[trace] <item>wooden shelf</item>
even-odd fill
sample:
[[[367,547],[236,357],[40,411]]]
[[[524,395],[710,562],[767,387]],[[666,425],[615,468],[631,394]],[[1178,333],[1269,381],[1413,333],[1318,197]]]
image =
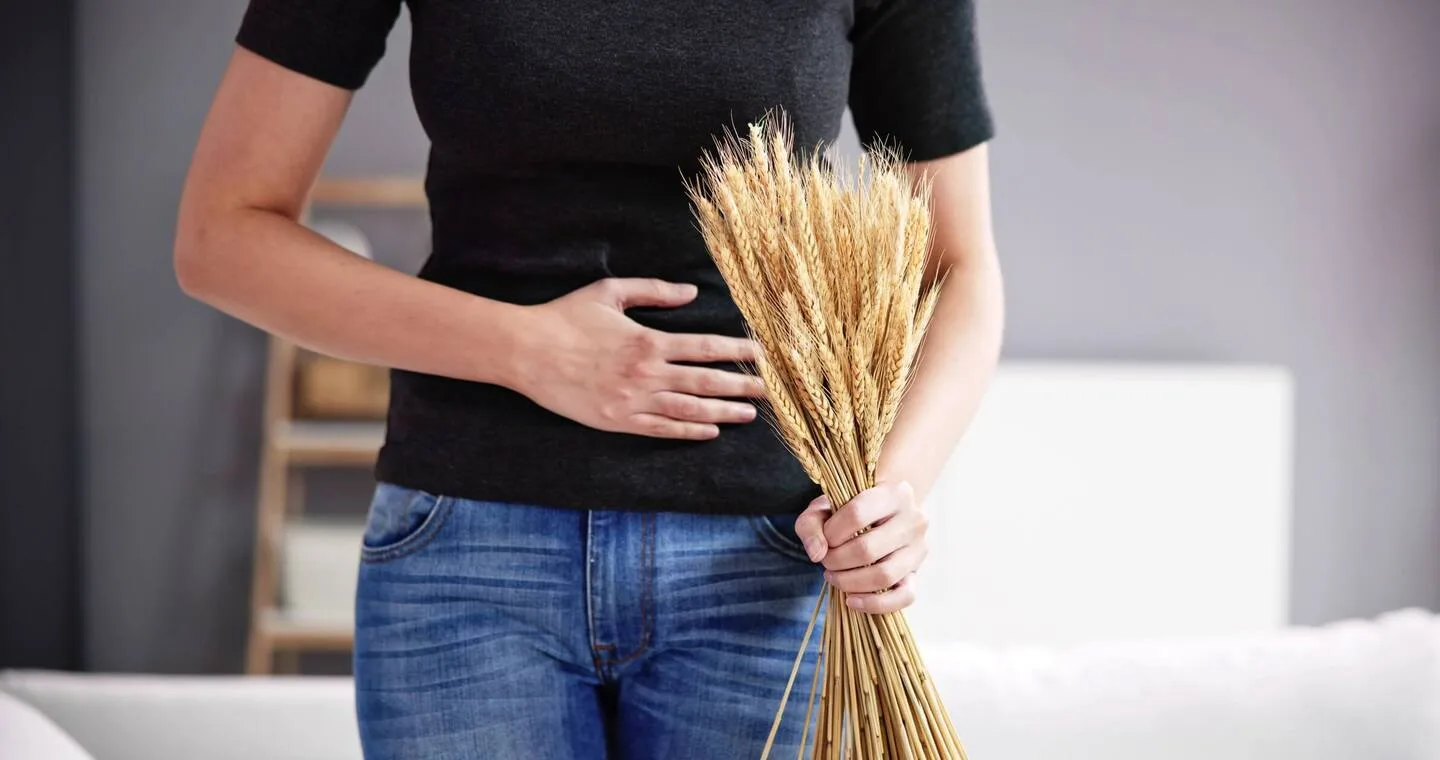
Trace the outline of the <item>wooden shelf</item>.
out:
[[[374,178],[324,178],[316,182],[310,196],[310,203],[316,205],[378,207],[423,209],[429,207],[423,179],[406,177],[378,177]]]
[[[353,621],[328,618],[308,618],[277,609],[264,610],[259,626],[260,633],[267,637],[275,650],[345,652],[353,646]]]
[[[307,357],[297,345],[278,336],[271,336],[267,360],[262,425],[264,431],[258,475],[248,637],[245,656],[245,672],[255,674],[296,671],[301,651],[345,652],[353,647],[353,614],[335,609],[338,596],[353,597],[353,588],[345,590],[329,572],[340,566],[352,567],[364,524],[345,525],[304,517],[307,467],[373,467],[385,435],[385,422],[366,418],[382,411],[369,386],[357,389],[366,403],[354,404],[357,388],[330,385],[329,410],[361,411],[356,421],[295,416],[305,405],[296,390],[314,391],[315,375],[308,377],[312,384],[305,387],[300,362],[312,363],[305,369],[315,370],[317,358]],[[315,184],[309,203],[382,208],[426,208],[423,181],[409,178],[371,179],[324,179]],[[311,414],[316,412],[313,393],[309,398]],[[336,398],[349,399],[345,404],[336,404]]]
[[[385,428],[382,422],[358,421],[281,420],[275,423],[270,444],[294,465],[327,466],[367,465],[373,462],[383,442]]]

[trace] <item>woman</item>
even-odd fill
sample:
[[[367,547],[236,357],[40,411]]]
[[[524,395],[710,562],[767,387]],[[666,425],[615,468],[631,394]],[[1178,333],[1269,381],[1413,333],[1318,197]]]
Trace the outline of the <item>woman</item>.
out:
[[[823,576],[849,593],[849,604],[869,614],[904,608],[915,598],[908,580],[926,555],[921,500],[969,419],[999,352],[1002,288],[990,228],[986,150],[992,128],[980,82],[971,3],[964,0],[809,0],[786,3],[637,3],[410,0],[412,97],[433,146],[427,174],[434,251],[416,279],[349,254],[296,222],[352,96],[381,56],[402,0],[250,0],[233,55],[200,138],[181,204],[175,266],[186,293],[318,352],[394,368],[388,428],[362,551],[355,652],[358,713],[367,758],[756,758]],[[800,146],[836,138],[847,102],[864,142],[898,141],[917,172],[933,173],[936,259],[950,270],[925,355],[879,469],[880,484],[835,514],[765,424],[754,422],[763,387],[734,370],[755,351],[693,224],[682,181],[717,134],[780,105],[791,115]],[[805,700],[793,700],[779,745],[798,743]]]

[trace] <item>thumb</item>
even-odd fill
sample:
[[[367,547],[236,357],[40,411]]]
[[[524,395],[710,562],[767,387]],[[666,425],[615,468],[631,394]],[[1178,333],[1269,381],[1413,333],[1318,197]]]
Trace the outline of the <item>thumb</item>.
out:
[[[612,299],[614,304],[621,309],[644,306],[659,307],[678,307],[693,301],[698,292],[695,285],[684,283],[673,283],[658,279],[638,278],[612,278],[602,282],[607,298]]]
[[[808,556],[814,562],[820,562],[827,555],[829,546],[824,534],[824,525],[832,513],[832,507],[827,496],[822,495],[813,501],[797,518],[795,524],[796,533],[804,545]]]

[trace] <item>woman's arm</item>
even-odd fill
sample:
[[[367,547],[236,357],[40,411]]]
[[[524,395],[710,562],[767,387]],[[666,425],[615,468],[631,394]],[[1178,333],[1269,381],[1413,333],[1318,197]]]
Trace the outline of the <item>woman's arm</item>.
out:
[[[847,593],[847,605],[867,613],[893,612],[912,604],[916,596],[909,580],[929,552],[924,539],[928,523],[920,505],[973,416],[997,361],[1003,330],[1003,288],[991,225],[987,149],[984,144],[963,153],[911,166],[914,178],[926,172],[934,178],[932,202],[932,265],[946,274],[940,299],[896,424],[886,439],[877,471],[877,486],[863,492],[837,513],[822,496],[796,520],[796,529],[812,559],[825,565],[829,582]]]
[[[747,423],[756,417],[753,405],[729,399],[761,395],[758,382],[739,373],[682,364],[750,360],[755,352],[750,341],[714,335],[669,334],[640,326],[624,313],[633,306],[678,307],[695,298],[695,286],[644,279],[605,279],[543,305],[523,307],[483,298],[403,274],[348,252],[298,223],[298,217],[351,100],[350,91],[301,75],[240,47],[230,63],[200,137],[182,197],[175,247],[175,268],[182,288],[189,294],[239,318],[319,352],[361,362],[510,387],[556,413],[597,429],[667,438],[708,439],[719,435],[719,423]]]
[[[976,411],[998,359],[1003,334],[1004,302],[1001,272],[992,230],[987,146],[983,145],[961,154],[912,166],[912,174],[929,173],[934,179],[932,206],[932,261],[946,275],[931,326],[916,366],[913,383],[904,399],[895,427],[886,440],[876,474],[879,482],[904,481],[914,488],[917,502],[924,499]]]
[[[479,298],[406,275],[353,254],[298,223],[301,210],[352,99],[351,92],[287,70],[239,47],[225,74],[203,128],[182,195],[175,245],[175,266],[180,285],[190,295],[254,325],[322,353],[363,362],[459,378],[510,384],[513,373],[515,323],[521,318],[519,307]]]

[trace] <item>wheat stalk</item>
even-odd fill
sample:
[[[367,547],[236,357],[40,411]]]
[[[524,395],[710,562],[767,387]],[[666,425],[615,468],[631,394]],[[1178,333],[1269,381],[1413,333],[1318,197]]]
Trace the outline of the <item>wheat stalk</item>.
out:
[[[873,483],[881,447],[895,420],[940,288],[925,278],[930,242],[929,182],[912,183],[897,153],[883,150],[862,158],[855,177],[842,176],[817,149],[797,156],[788,120],[778,111],[753,124],[744,135],[726,134],[703,160],[698,178],[687,184],[700,231],[761,352],[756,369],[766,383],[771,423],[808,473],[836,505],[844,505]],[[866,615],[849,609],[840,590],[827,586],[817,603],[761,759],[767,760],[822,606],[826,610],[798,759],[808,750],[813,760],[964,760],[965,754],[901,613]]]

